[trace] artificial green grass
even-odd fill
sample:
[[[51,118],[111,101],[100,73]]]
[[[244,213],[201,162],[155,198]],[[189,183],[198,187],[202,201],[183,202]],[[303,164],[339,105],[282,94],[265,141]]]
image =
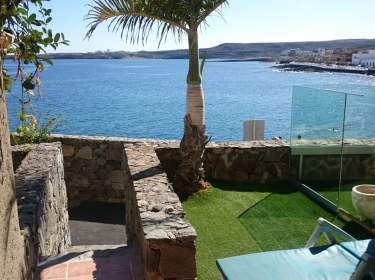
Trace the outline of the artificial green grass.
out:
[[[242,223],[253,237],[256,239],[263,251],[288,249],[304,247],[309,237],[315,228],[318,217],[323,217],[341,227],[345,224],[312,201],[299,191],[285,193],[272,193],[267,198],[245,212],[240,218]]]
[[[206,192],[196,194],[183,203],[188,218],[198,232],[198,238],[196,243],[197,253],[197,257],[198,279],[206,280],[213,279],[219,279],[219,272],[216,267],[215,262],[216,259],[253,252],[261,251],[260,247],[254,238],[251,236],[238,218],[240,215],[250,207],[266,197],[269,193],[253,192],[251,186],[241,185],[234,186],[244,191],[231,191],[219,188],[223,185],[214,183],[210,190]]]
[[[339,207],[342,208],[354,216],[359,217],[357,212],[354,207],[352,201],[352,189],[355,185],[366,184],[373,184],[373,182],[367,182],[363,181],[359,182],[358,181],[354,182],[347,182],[341,185],[340,198]],[[335,204],[337,204],[338,198],[338,182],[308,182],[306,184],[326,198]]]
[[[357,213],[353,205],[351,193],[352,189],[356,184],[352,183],[350,184],[346,184],[342,185],[340,193],[340,200],[339,207],[344,209],[350,213],[355,216],[357,216]],[[338,198],[338,189],[337,185],[332,186],[331,184],[330,187],[326,187],[319,190],[318,188],[318,191],[320,194],[334,203],[337,204]]]
[[[197,254],[198,279],[208,280],[213,279],[220,279],[220,275],[215,263],[215,259],[263,251],[296,248],[304,246],[312,232],[318,218],[323,217],[334,222],[339,226],[345,226],[342,222],[316,204],[297,190],[285,183],[271,186],[233,183],[213,182],[209,191],[194,195],[182,203],[188,218],[199,234],[196,242]]]

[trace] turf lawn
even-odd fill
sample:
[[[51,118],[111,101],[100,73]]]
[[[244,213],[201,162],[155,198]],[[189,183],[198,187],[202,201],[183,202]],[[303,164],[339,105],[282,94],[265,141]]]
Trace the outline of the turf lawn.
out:
[[[318,217],[323,217],[348,231],[353,235],[357,234],[351,227],[329,213],[298,191],[286,183],[268,186],[263,186],[248,184],[213,182],[209,191],[194,195],[182,203],[187,213],[187,217],[198,232],[197,249],[198,280],[220,279],[220,275],[215,263],[215,259],[256,252],[303,247],[314,229]]]
[[[358,217],[358,214],[354,207],[352,203],[352,199],[351,192],[352,194],[352,189],[355,185],[366,184],[372,184],[375,182],[368,182],[362,181],[364,182],[348,182],[344,183],[341,187],[340,196],[340,203],[339,207],[344,209],[353,215]],[[331,201],[336,204],[338,196],[338,182],[310,182],[305,184],[309,185],[313,189],[320,193],[323,196]]]

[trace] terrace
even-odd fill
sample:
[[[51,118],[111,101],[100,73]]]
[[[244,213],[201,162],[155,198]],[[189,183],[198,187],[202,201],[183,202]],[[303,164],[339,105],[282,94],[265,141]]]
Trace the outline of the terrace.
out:
[[[50,254],[60,256],[56,259],[48,257],[39,267],[41,271],[41,279],[56,279],[61,274],[86,277],[85,279],[106,279],[99,277],[109,272],[121,275],[125,272],[145,273],[150,280],[160,273],[175,277],[193,278],[196,272],[199,279],[218,279],[219,273],[215,266],[215,259],[253,252],[302,247],[311,233],[318,217],[323,217],[333,222],[354,236],[360,239],[371,237],[371,233],[352,221],[345,221],[327,210],[305,195],[296,187],[285,181],[288,175],[287,164],[289,147],[279,143],[251,143],[211,145],[207,150],[206,163],[212,186],[209,191],[197,194],[180,204],[176,195],[170,190],[167,175],[160,166],[160,161],[170,177],[173,173],[173,167],[178,160],[178,150],[175,143],[122,139],[65,137],[59,136],[55,139],[61,141],[64,154],[66,180],[67,184],[67,195],[75,209],[89,201],[103,202],[108,212],[112,202],[119,203],[115,192],[110,191],[117,184],[124,184],[123,202],[126,206],[126,216],[119,207],[118,213],[112,212],[112,216],[122,219],[127,228],[128,236],[116,241],[122,235],[112,226],[122,222],[97,220],[99,226],[95,226],[90,230],[97,230],[89,243],[84,246],[76,241],[74,222],[78,222],[81,227],[85,226],[82,222],[83,218],[71,215],[70,228],[73,247],[66,244],[67,250]],[[99,180],[87,174],[95,170],[86,168],[100,161],[100,155],[97,151],[98,147],[109,149],[117,145],[124,146],[125,162],[129,169],[119,181],[113,177],[110,185],[103,189],[100,196],[96,194],[98,189],[89,187],[92,183],[71,184],[81,176],[91,178],[94,182]],[[246,170],[255,182],[241,183]],[[83,151],[91,147],[93,153],[92,157],[83,157]],[[101,244],[100,232],[107,232],[107,240]],[[113,159],[108,162],[115,168],[120,165]],[[95,221],[95,211],[88,213]],[[250,161],[259,163],[250,168]],[[222,182],[223,178],[231,179],[231,182]],[[185,219],[181,205],[187,213]],[[106,174],[115,174],[112,169]],[[176,253],[182,256],[176,260]],[[284,174],[274,170],[284,170]],[[62,236],[61,231],[54,236]],[[82,208],[89,212],[93,209]],[[111,168],[105,164],[102,168]]]
[[[349,141],[340,136],[326,139],[315,130],[313,137],[320,136],[318,141],[308,136],[314,127],[309,123],[309,130],[301,130],[301,123],[296,115],[292,121],[292,141],[288,143],[280,140],[269,141],[210,143],[205,151],[204,166],[211,186],[208,190],[194,195],[181,202],[170,182],[181,159],[178,142],[105,137],[54,135],[53,142],[34,146],[13,146],[13,156],[21,227],[24,239],[30,253],[25,265],[29,271],[36,271],[36,276],[42,280],[63,279],[109,279],[123,279],[125,274],[130,279],[217,279],[221,276],[215,264],[215,260],[244,254],[304,247],[320,216],[329,220],[358,240],[374,238],[374,228],[370,222],[362,221],[351,203],[351,187],[359,182],[371,182],[374,175],[374,145],[370,138]],[[325,118],[329,122],[319,130],[325,132],[333,126],[329,112],[336,116],[338,111],[327,111]],[[301,93],[296,92],[296,98],[301,98]],[[311,91],[303,89],[302,94]]]
[[[202,82],[207,54],[200,63],[198,32],[201,26],[208,26],[207,18],[225,6],[230,1],[94,1],[86,14],[86,38],[91,38],[98,26],[106,21],[109,31],[119,31],[126,42],[143,45],[154,31],[160,45],[171,33],[177,41],[188,42],[188,50],[177,50],[177,56],[189,59],[186,81],[186,111],[182,143],[171,141],[101,137],[55,135],[50,139],[50,126],[56,121],[55,117],[42,127],[31,105],[35,95],[42,96],[40,74],[49,62],[47,51],[69,43],[63,33],[54,33],[50,27],[52,9],[43,8],[43,0],[7,1],[1,7],[0,52],[0,180],[2,191],[0,206],[2,219],[0,229],[0,276],[7,279],[73,280],[160,279],[216,279],[221,277],[238,280],[247,279],[265,272],[271,278],[315,278],[317,271],[329,263],[329,270],[319,274],[320,278],[358,279],[352,275],[368,264],[374,275],[373,242],[355,240],[373,238],[375,231],[374,179],[375,175],[375,124],[373,120],[375,104],[373,88],[320,88],[295,87],[293,93],[290,137],[287,142],[273,136],[271,141],[208,143],[205,124],[205,105]],[[134,135],[144,135],[139,127],[158,129],[166,125],[157,122],[167,116],[180,116],[170,109],[180,102],[174,96],[181,88],[170,89],[178,83],[169,73],[179,71],[182,64],[163,73],[158,68],[133,72],[116,66],[111,75],[106,68],[89,63],[83,68],[70,66],[51,75],[60,86],[50,92],[65,92],[51,103],[70,110],[70,125],[75,121],[82,127],[77,114],[81,109],[82,123],[92,119],[97,112],[111,116],[105,120],[97,114],[94,124],[87,122],[85,130],[101,135],[97,127],[102,126],[108,134],[115,133],[117,124],[113,120],[126,119],[129,124],[122,136],[134,128]],[[238,113],[239,104],[246,111],[247,84],[239,85],[248,78],[249,72],[244,73],[243,79],[234,79],[232,84],[225,82],[221,71],[210,90],[218,92],[211,104],[220,104],[214,116],[223,112]],[[281,106],[277,88],[289,86],[284,77],[273,86],[274,94],[266,99],[264,93],[272,79],[259,69],[249,73],[260,79],[257,92],[249,104],[260,107],[257,98],[267,105],[253,115],[273,114],[277,123],[289,108]],[[12,90],[12,83],[22,96],[14,100],[21,105],[16,135],[10,137],[9,132],[6,94]],[[232,45],[220,41],[219,56],[245,55],[252,52],[247,44],[237,44],[238,54],[233,53]],[[63,12],[62,22],[70,24],[70,31],[77,32],[81,24],[74,21],[77,8],[65,3],[60,9],[69,11],[69,22]],[[319,224],[337,230],[340,240],[326,233],[329,245],[318,239],[319,227],[314,226],[319,217]],[[319,67],[332,72],[353,72],[372,74],[368,71]],[[315,228],[314,233],[307,243],[308,249],[277,252],[268,251],[301,248]],[[221,264],[227,260],[234,276],[228,278]],[[142,113],[150,119],[138,125],[132,119]],[[207,189],[191,194],[206,184],[198,174],[205,174],[210,185]],[[246,94],[236,96],[236,103],[227,98],[232,95],[228,89]],[[9,138],[28,145],[10,147]],[[287,44],[271,45],[279,53]],[[279,129],[271,128],[284,137],[286,126]],[[267,109],[270,102],[274,102],[278,112]],[[134,57],[157,54],[142,52],[134,53]],[[346,238],[351,241],[349,248],[341,242]],[[139,110],[124,116],[133,106]],[[16,64],[3,63],[8,58],[12,58]],[[121,52],[120,56],[133,57],[131,53]],[[217,122],[230,122],[229,118],[224,117]],[[98,40],[105,43],[106,32]],[[121,76],[121,72],[132,72],[130,76]],[[306,267],[308,277],[298,277],[303,274]],[[72,103],[66,103],[60,98],[71,99]],[[142,102],[153,97],[154,103]],[[229,124],[228,134],[232,134],[233,127]],[[235,78],[242,68],[232,73]],[[288,273],[284,273],[284,267],[290,267]],[[129,90],[124,93],[123,82]],[[201,163],[204,154],[204,173]],[[337,255],[343,262],[335,262]],[[101,85],[110,85],[108,91]],[[258,44],[264,51],[266,45]],[[237,256],[251,253],[244,258]]]
[[[56,200],[63,202],[52,209],[68,209],[64,202],[69,204],[70,223],[64,211],[58,216],[62,227],[50,235],[33,235],[39,242],[48,238],[63,240],[51,247],[59,249],[40,254],[44,247],[35,250],[34,266],[39,262],[37,269],[41,279],[72,279],[79,276],[83,279],[107,279],[109,274],[114,279],[122,279],[125,274],[131,279],[157,279],[161,278],[184,279],[219,279],[219,271],[215,265],[215,259],[256,252],[303,247],[313,230],[317,219],[321,217],[333,222],[359,240],[375,236],[355,219],[346,219],[325,205],[303,193],[300,185],[289,180],[296,171],[290,164],[293,148],[285,142],[276,141],[262,142],[210,143],[206,151],[205,164],[211,186],[209,190],[192,196],[181,203],[167,179],[172,177],[180,158],[178,142],[116,138],[68,136],[56,135],[53,140],[60,142],[55,144],[43,144],[28,151],[14,147],[14,158],[17,182],[23,182],[22,176],[30,179],[23,170],[31,168],[34,175],[36,167],[29,166],[31,156],[35,162],[43,162],[52,149],[54,156],[47,157],[53,162],[57,162],[54,157],[61,158],[58,176],[65,175],[66,193]],[[48,220],[50,209],[42,212],[41,220]],[[50,185],[52,189],[63,189],[63,183]],[[49,232],[50,228],[39,222],[36,226]],[[21,221],[25,219],[22,211],[23,205],[19,202]],[[309,160],[303,166],[309,171]],[[42,160],[34,160],[38,156],[43,156]],[[325,192],[332,196],[332,189]]]

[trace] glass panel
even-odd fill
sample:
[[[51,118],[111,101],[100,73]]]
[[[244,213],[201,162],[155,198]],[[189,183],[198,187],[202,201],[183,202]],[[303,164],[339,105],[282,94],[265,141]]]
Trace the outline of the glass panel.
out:
[[[292,169],[296,178],[336,204],[338,200],[340,169],[343,134],[343,127],[345,107],[345,93],[316,88],[300,87],[294,87],[292,99],[291,133]]]
[[[357,185],[364,184],[375,184],[375,95],[375,91],[373,87],[357,87],[355,91],[359,91],[362,96],[348,95],[344,136],[345,135],[343,154],[342,179],[342,185],[340,189],[340,194],[339,198],[340,204],[339,206],[351,214],[359,218],[361,217],[353,205],[352,196],[352,188]],[[347,90],[352,92],[352,88]],[[363,206],[367,208],[371,206]]]

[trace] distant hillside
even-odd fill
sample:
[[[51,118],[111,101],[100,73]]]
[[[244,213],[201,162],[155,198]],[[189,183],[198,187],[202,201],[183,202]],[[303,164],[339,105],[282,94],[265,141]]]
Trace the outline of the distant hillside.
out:
[[[105,52],[97,51],[99,52],[78,53],[57,53],[49,54],[49,57],[53,59],[119,59],[133,58],[137,57],[128,52],[123,51],[113,52]]]
[[[347,39],[345,40],[322,41],[304,42],[260,43],[227,43],[214,47],[205,49],[201,49],[201,54],[208,50],[208,57],[211,59],[246,59],[260,57],[269,57],[277,59],[282,51],[292,49],[299,48],[303,50],[315,50],[319,48],[332,49],[336,49],[336,48],[353,50],[370,49],[375,49],[375,39]],[[150,51],[128,52],[123,51],[117,52],[104,52],[82,53],[64,53],[50,54],[51,58],[60,59],[112,59],[135,58],[166,59],[185,59],[189,56],[187,50],[170,50],[168,51]]]

